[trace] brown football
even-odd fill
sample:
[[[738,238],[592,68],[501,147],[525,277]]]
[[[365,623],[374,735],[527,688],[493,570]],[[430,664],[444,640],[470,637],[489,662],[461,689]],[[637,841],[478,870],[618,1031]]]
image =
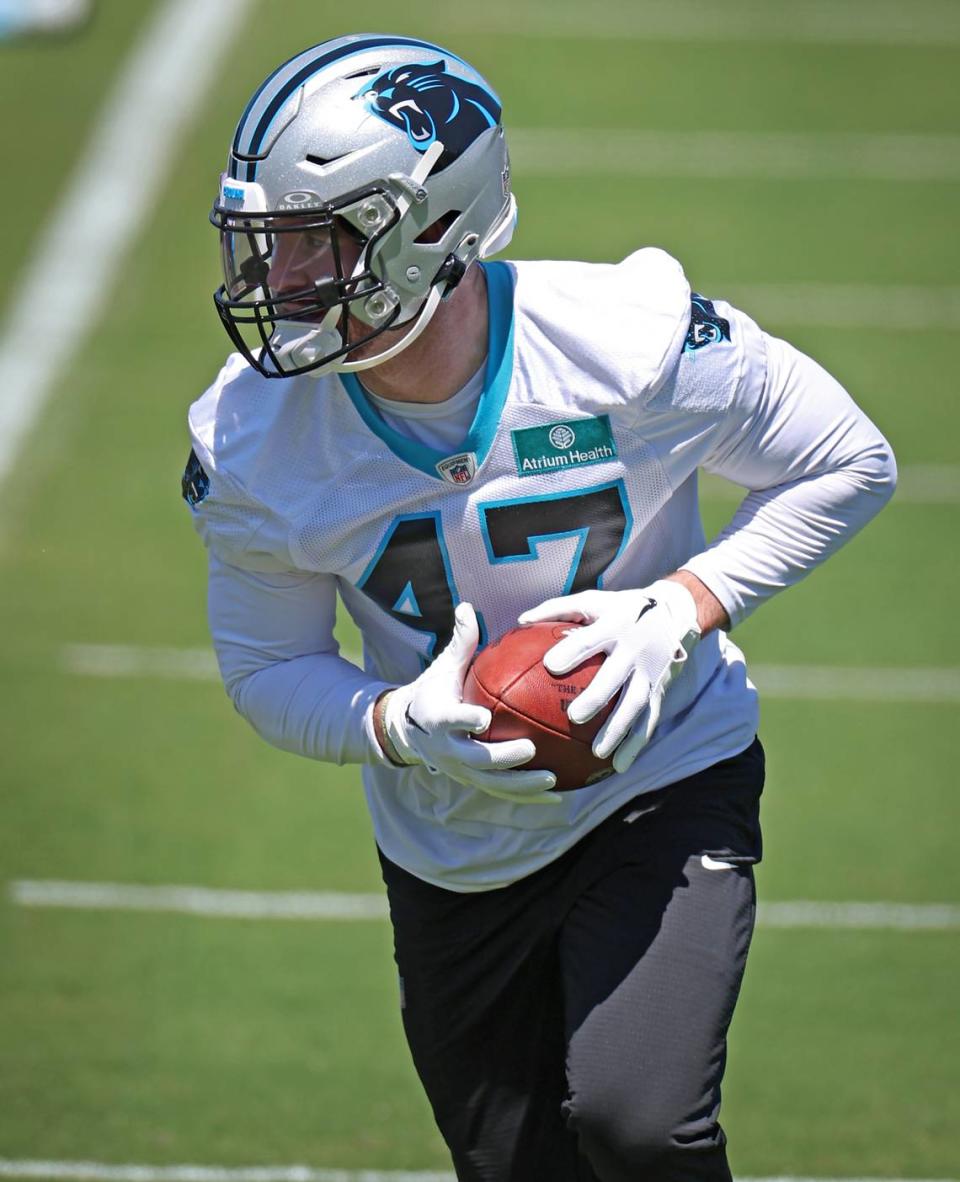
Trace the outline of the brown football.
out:
[[[612,758],[601,760],[592,753],[591,743],[616,702],[607,703],[595,717],[581,725],[571,723],[566,715],[569,704],[591,681],[605,656],[599,654],[562,676],[553,676],[542,663],[543,655],[570,630],[582,626],[571,622],[549,621],[514,628],[479,652],[465,677],[464,700],[489,708],[493,717],[488,731],[475,737],[488,742],[530,737],[536,747],[536,754],[524,768],[553,770],[557,777],[556,791],[568,791],[592,784],[612,773]]]

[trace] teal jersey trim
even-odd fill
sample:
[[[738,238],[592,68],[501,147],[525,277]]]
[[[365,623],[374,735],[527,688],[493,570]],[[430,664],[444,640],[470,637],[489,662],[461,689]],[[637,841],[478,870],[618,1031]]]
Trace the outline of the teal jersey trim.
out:
[[[472,424],[461,446],[453,452],[434,450],[403,435],[388,424],[367,397],[355,374],[340,374],[340,379],[358,413],[370,430],[387,445],[394,454],[411,466],[443,482],[436,465],[454,453],[469,452],[475,453],[478,468],[483,464],[496,435],[513,372],[514,328],[513,273],[509,266],[501,261],[482,265],[486,276],[488,309],[488,348],[483,389]]]

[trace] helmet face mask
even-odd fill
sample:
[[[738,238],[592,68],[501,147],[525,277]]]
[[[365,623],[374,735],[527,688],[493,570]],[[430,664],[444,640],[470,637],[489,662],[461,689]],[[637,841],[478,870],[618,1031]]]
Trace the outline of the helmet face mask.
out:
[[[375,188],[301,213],[284,212],[240,213],[218,200],[209,218],[220,231],[224,281],[213,296],[223,325],[239,351],[267,376],[292,376],[318,368],[316,351],[304,340],[295,359],[287,346],[291,339],[315,335],[318,327],[336,321],[339,344],[328,329],[323,365],[337,361],[394,325],[400,314],[399,301],[389,299],[383,281],[367,265],[376,243],[398,222],[400,214],[391,195]],[[371,223],[371,212],[377,213],[376,227],[368,238],[356,228],[356,221]],[[237,192],[236,182],[225,180],[225,188]]]
[[[413,342],[473,261],[507,245],[516,216],[509,187],[509,165],[497,98],[474,69],[434,45],[402,38],[374,35],[336,39],[302,53],[272,74],[252,98],[238,127],[211,220],[220,232],[224,282],[214,295],[218,313],[235,346],[257,370],[269,377],[362,369],[378,364]],[[368,343],[391,328],[392,345],[377,353]]]

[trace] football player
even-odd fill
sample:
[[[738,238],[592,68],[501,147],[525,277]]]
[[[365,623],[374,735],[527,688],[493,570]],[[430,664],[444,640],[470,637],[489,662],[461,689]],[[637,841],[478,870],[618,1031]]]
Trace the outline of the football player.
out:
[[[894,489],[894,462],[887,442],[824,369],[726,303],[692,293],[679,263],[659,249],[641,248],[618,264],[487,261],[508,244],[517,217],[499,100],[489,84],[456,54],[410,37],[367,35],[326,41],[283,64],[255,91],[238,124],[211,218],[220,232],[224,276],[215,304],[236,350],[189,414],[193,445],[182,488],[209,553],[209,619],[225,685],[237,709],[268,742],[315,760],[359,763],[388,891],[408,1043],[460,1179],[471,1182],[729,1180],[719,1109],[727,1036],[752,933],[763,765],[755,691],[728,630],[832,554],[880,509]],[[606,654],[600,673],[568,710],[580,722],[617,700],[594,745],[615,772],[578,791],[553,793],[553,773],[529,768],[531,741],[481,742],[489,711],[461,700],[464,674],[478,646],[521,620],[581,621],[545,655],[547,669],[562,675],[596,652]],[[698,468],[729,478],[749,490],[729,526],[707,545],[696,505]],[[332,633],[338,592],[364,638],[363,669],[340,656]]]

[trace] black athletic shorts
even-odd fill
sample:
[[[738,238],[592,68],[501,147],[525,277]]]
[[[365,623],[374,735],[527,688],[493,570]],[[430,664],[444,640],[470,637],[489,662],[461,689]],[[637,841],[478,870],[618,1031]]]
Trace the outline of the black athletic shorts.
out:
[[[393,924],[405,1030],[415,1063],[461,1182],[680,1182],[730,1180],[723,1133],[718,1120],[727,1031],[741,982],[754,921],[753,865],[761,858],[759,801],[764,775],[763,751],[758,740],[738,756],[625,805],[554,862],[503,889],[460,894],[426,884],[381,856]]]

